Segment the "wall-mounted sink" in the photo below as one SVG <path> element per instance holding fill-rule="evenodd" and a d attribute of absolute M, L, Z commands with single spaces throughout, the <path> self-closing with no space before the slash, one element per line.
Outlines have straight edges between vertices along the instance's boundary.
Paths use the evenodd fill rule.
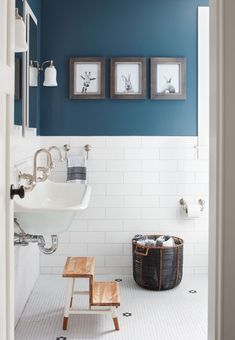
<path fill-rule="evenodd" d="M 33 234 L 57 234 L 67 230 L 72 222 L 74 215 L 87 208 L 90 200 L 91 192 L 91 185 L 72 183 L 57 183 L 47 180 L 46 182 L 38 183 L 31 192 L 26 192 L 25 199 L 15 198 L 15 216 L 26 233 Z"/>

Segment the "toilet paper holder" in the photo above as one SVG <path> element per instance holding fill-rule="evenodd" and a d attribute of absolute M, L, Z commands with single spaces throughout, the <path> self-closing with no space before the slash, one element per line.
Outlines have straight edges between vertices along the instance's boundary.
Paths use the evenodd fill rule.
<path fill-rule="evenodd" d="M 204 200 L 200 198 L 199 200 L 198 198 L 198 203 L 200 206 L 200 210 L 201 212 L 204 211 L 205 207 L 205 200 Z M 182 207 L 186 212 L 187 210 L 187 204 L 186 199 L 185 201 L 182 197 L 179 202 Z"/>

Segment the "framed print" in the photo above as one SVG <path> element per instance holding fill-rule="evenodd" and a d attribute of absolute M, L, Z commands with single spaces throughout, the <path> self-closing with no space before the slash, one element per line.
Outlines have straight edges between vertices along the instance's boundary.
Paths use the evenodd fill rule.
<path fill-rule="evenodd" d="M 105 58 L 100 58 L 93 57 L 91 58 L 70 58 L 70 99 L 105 99 Z"/>
<path fill-rule="evenodd" d="M 146 96 L 146 58 L 138 57 L 122 57 L 118 58 L 111 58 L 111 99 L 144 99 Z"/>
<path fill-rule="evenodd" d="M 186 99 L 186 58 L 151 58 L 151 99 L 162 100 L 182 100 Z"/>

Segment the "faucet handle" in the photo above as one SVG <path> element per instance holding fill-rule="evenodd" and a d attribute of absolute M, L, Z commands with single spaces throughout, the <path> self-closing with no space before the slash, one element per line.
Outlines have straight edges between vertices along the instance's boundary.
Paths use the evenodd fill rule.
<path fill-rule="evenodd" d="M 30 174 L 23 173 L 20 171 L 19 170 L 18 177 L 19 183 L 21 180 L 25 180 L 28 185 L 32 185 L 33 183 L 33 176 Z"/>
<path fill-rule="evenodd" d="M 38 168 L 37 166 L 37 171 L 40 171 L 42 174 L 42 176 L 38 176 L 37 178 L 37 182 L 44 182 L 48 177 L 50 173 L 50 169 L 49 171 L 47 168 L 40 166 Z"/>

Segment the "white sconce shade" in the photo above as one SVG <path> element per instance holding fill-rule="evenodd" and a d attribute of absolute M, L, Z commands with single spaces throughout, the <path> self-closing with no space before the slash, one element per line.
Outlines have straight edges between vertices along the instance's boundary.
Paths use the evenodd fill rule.
<path fill-rule="evenodd" d="M 49 66 L 45 68 L 45 72 L 43 86 L 51 87 L 58 86 L 57 79 L 57 71 L 54 65 L 52 60 Z"/>
<path fill-rule="evenodd" d="M 15 52 L 25 52 L 28 50 L 28 46 L 26 40 L 26 27 L 25 22 L 24 22 L 22 17 L 18 14 L 18 10 L 16 7 L 15 24 Z"/>
<path fill-rule="evenodd" d="M 37 87 L 38 85 L 38 67 L 36 67 L 34 66 L 32 61 L 31 60 L 29 67 L 29 86 L 32 87 Z"/>

